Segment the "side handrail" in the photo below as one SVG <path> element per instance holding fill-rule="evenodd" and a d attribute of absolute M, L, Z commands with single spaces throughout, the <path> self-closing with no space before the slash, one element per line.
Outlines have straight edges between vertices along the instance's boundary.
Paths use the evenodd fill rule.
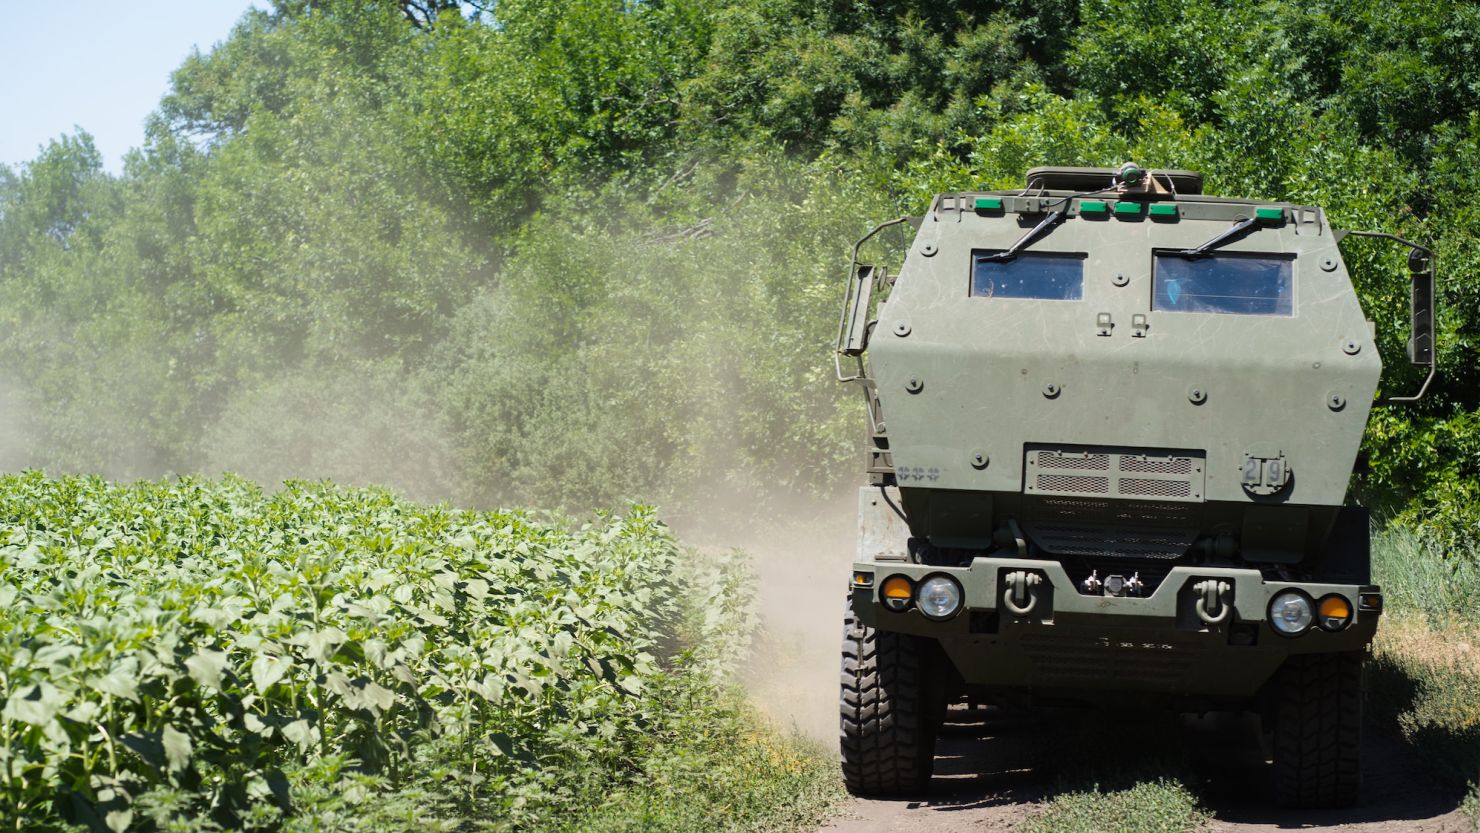
<path fill-rule="evenodd" d="M 1418 391 L 1410 396 L 1381 397 L 1378 401 L 1379 405 L 1397 404 L 1417 402 L 1424 397 L 1437 373 L 1436 348 L 1436 267 L 1433 252 L 1428 248 L 1393 234 L 1381 232 L 1343 230 L 1335 234 L 1338 245 L 1346 235 L 1392 241 L 1410 248 L 1408 266 L 1411 280 L 1410 295 L 1410 321 L 1411 333 L 1408 345 L 1409 360 L 1414 366 L 1426 366 L 1428 371 Z"/>
<path fill-rule="evenodd" d="M 868 306 L 872 291 L 872 282 L 876 273 L 872 270 L 864 271 L 859 260 L 859 254 L 863 245 L 884 229 L 913 220 L 911 216 L 902 216 L 877 225 L 854 244 L 845 290 L 834 355 L 835 373 L 839 382 L 850 382 L 865 378 L 862 355 L 868 341 L 867 320 Z M 840 363 L 845 355 L 858 361 L 858 372 L 846 376 Z"/>

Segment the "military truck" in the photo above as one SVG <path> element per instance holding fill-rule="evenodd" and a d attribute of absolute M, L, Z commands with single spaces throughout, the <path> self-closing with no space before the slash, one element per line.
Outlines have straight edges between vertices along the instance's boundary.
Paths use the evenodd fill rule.
<path fill-rule="evenodd" d="M 864 387 L 868 420 L 867 485 L 859 489 L 859 531 L 842 647 L 841 760 L 847 788 L 861 795 L 910 794 L 928 787 L 935 739 L 947 703 L 963 698 L 997 704 L 1162 706 L 1183 711 L 1248 710 L 1259 715 L 1269 736 L 1275 793 L 1288 806 L 1341 806 L 1359 797 L 1363 658 L 1382 613 L 1383 595 L 1369 573 L 1369 515 L 1344 500 L 1371 406 L 1420 398 L 1434 376 L 1434 269 L 1431 251 L 1391 235 L 1333 230 L 1321 207 L 1204 195 L 1199 173 L 1122 168 L 1034 168 L 1022 190 L 939 194 L 924 217 L 885 222 L 855 246 L 837 342 L 838 379 Z M 1417 394 L 1373 401 L 1382 371 L 1374 331 L 1353 290 L 1339 245 L 1348 234 L 1382 238 L 1410 247 L 1411 327 L 1408 358 L 1426 372 Z M 886 227 L 917 228 L 897 275 L 859 260 L 861 247 Z"/>

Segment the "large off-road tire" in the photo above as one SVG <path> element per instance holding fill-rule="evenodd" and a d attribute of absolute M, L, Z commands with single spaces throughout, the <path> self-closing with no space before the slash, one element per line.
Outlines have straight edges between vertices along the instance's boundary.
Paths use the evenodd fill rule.
<path fill-rule="evenodd" d="M 940 709 L 933 646 L 926 638 L 881 631 L 860 624 L 849 605 L 845 617 L 842 650 L 841 696 L 841 762 L 845 785 L 852 794 L 863 796 L 896 796 L 920 793 L 927 789 L 933 772 L 934 748 Z"/>
<path fill-rule="evenodd" d="M 1358 800 L 1361 779 L 1360 758 L 1363 654 L 1357 653 L 1294 655 L 1286 660 L 1276 680 L 1273 737 L 1273 779 L 1276 798 L 1283 806 L 1305 808 L 1349 807 Z"/>

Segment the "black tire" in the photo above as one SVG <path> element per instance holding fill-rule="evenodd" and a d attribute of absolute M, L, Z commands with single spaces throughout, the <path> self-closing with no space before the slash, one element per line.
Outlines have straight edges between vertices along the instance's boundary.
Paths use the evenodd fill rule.
<path fill-rule="evenodd" d="M 845 616 L 842 652 L 841 697 L 841 765 L 847 791 L 857 796 L 897 796 L 921 793 L 927 789 L 932 775 L 939 706 L 935 682 L 934 646 L 924 638 L 873 629 L 859 623 L 849 604 Z"/>
<path fill-rule="evenodd" d="M 1278 674 L 1274 718 L 1273 747 L 1273 776 L 1276 799 L 1285 807 L 1322 808 L 1347 807 L 1359 798 L 1361 777 L 1360 755 L 1363 656 L 1359 653 L 1296 655 L 1287 659 Z"/>

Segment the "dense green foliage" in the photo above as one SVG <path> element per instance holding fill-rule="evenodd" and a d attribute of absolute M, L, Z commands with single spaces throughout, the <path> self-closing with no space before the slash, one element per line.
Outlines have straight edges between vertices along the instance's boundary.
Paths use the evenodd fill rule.
<path fill-rule="evenodd" d="M 109 486 L 95 479 L 49 480 L 32 473 L 0 479 L 0 817 L 5 829 L 41 833 L 79 824 L 94 830 L 539 830 L 681 829 L 685 820 L 704 819 L 706 829 L 778 829 L 817 815 L 830 799 L 831 765 L 765 732 L 714 688 L 718 675 L 746 646 L 744 575 L 732 565 L 694 563 L 645 509 L 573 529 L 516 512 L 473 513 L 411 505 L 384 492 L 297 483 L 270 497 L 243 480 Z"/>
<path fill-rule="evenodd" d="M 228 41 L 185 62 L 121 177 L 105 174 L 86 134 L 59 138 L 18 170 L 0 172 L 0 362 L 6 404 L 0 461 L 132 475 L 229 468 L 263 480 L 302 474 L 397 484 L 416 493 L 486 503 L 517 498 L 578 507 L 639 496 L 694 511 L 763 491 L 783 505 L 794 491 L 822 491 L 855 476 L 861 423 L 857 401 L 831 384 L 828 349 L 846 246 L 874 221 L 923 209 L 932 191 L 1017 184 L 1029 165 L 1141 163 L 1204 170 L 1213 192 L 1323 204 L 1339 226 L 1386 230 L 1434 244 L 1441 268 L 1441 382 L 1423 406 L 1379 411 L 1368 435 L 1371 470 L 1357 486 L 1364 502 L 1459 537 L 1480 521 L 1480 253 L 1480 11 L 1472 5 L 1403 1 L 1226 3 L 1221 0 L 902 0 L 893 4 L 834 0 L 504 0 L 461 15 L 447 3 L 283 0 L 244 16 Z M 1353 269 L 1389 365 L 1384 390 L 1407 389 L 1405 276 L 1396 254 L 1353 240 Z"/>

